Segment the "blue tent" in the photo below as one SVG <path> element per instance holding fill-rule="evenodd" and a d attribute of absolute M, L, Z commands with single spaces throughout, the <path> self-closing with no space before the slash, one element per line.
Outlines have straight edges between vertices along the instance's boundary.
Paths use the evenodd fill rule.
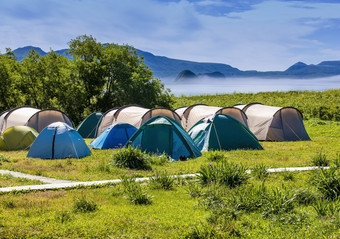
<path fill-rule="evenodd" d="M 70 158 L 78 158 L 87 156 L 91 154 L 90 150 L 83 139 L 76 130 L 67 124 L 62 122 L 56 122 L 49 125 L 41 132 L 33 143 L 26 157 L 47 159 Z"/>
<path fill-rule="evenodd" d="M 137 128 L 129 124 L 125 123 L 117 123 L 106 128 L 96 139 L 91 142 L 89 146 L 90 146 L 96 149 L 105 149 L 116 148 L 120 148 L 126 144 L 131 136 L 137 131 Z"/>

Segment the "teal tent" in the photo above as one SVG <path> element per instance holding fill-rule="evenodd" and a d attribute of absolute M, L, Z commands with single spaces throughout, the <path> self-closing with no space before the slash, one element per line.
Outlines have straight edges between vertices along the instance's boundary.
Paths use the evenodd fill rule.
<path fill-rule="evenodd" d="M 48 159 L 71 158 L 78 158 L 87 156 L 91 154 L 91 152 L 84 140 L 77 131 L 67 124 L 63 122 L 56 122 L 47 126 L 38 136 L 33 143 L 26 157 Z"/>
<path fill-rule="evenodd" d="M 97 138 L 92 141 L 89 145 L 95 149 L 105 149 L 116 148 L 120 148 L 126 144 L 131 136 L 137 131 L 137 128 L 129 124 L 125 123 L 117 123 L 106 128 Z"/>
<path fill-rule="evenodd" d="M 79 125 L 77 128 L 77 132 L 84 138 L 93 138 L 97 137 L 97 127 L 101 119 L 103 114 L 99 112 L 95 112 L 86 117 Z"/>
<path fill-rule="evenodd" d="M 180 159 L 193 158 L 201 156 L 200 150 L 196 147 L 194 143 L 190 137 L 178 123 L 172 119 L 168 117 L 162 116 L 157 116 L 145 122 L 131 138 L 129 144 L 135 147 L 139 147 L 143 151 L 150 153 L 160 154 L 164 153 L 168 155 L 172 158 L 172 161 L 176 161 Z"/>
<path fill-rule="evenodd" d="M 211 117 L 207 117 L 202 119 L 193 126 L 188 132 L 190 136 L 194 141 L 196 145 L 199 149 L 203 151 L 214 150 L 225 150 L 248 149 L 263 149 L 254 135 L 248 128 L 238 121 L 232 117 L 222 114 L 218 114 Z"/>

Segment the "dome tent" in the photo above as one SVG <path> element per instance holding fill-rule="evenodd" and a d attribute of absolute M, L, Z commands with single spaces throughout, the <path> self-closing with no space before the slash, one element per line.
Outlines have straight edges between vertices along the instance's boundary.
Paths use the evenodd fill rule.
<path fill-rule="evenodd" d="M 210 117 L 203 118 L 198 122 L 190 129 L 188 133 L 191 137 L 195 143 L 198 148 L 202 151 L 215 150 L 225 150 L 248 149 L 263 149 L 259 143 L 257 139 L 250 130 L 241 123 L 232 117 L 227 115 L 222 114 L 218 114 Z"/>
<path fill-rule="evenodd" d="M 182 158 L 193 158 L 201 156 L 200 150 L 196 147 L 194 143 L 190 137 L 178 123 L 174 120 L 168 117 L 164 116 L 157 116 L 152 118 L 142 125 L 137 131 L 131 138 L 129 144 L 134 147 L 139 147 L 142 151 L 146 151 L 148 153 L 164 153 L 170 156 L 174 162 Z"/>
<path fill-rule="evenodd" d="M 64 122 L 68 124 L 68 125 L 72 127 L 73 126 L 72 122 L 66 114 L 58 110 L 52 109 L 44 109 L 46 110 L 41 110 L 37 112 L 29 118 L 26 124 L 28 126 L 33 128 L 38 132 L 40 133 L 44 128 L 52 123 L 57 122 Z"/>
<path fill-rule="evenodd" d="M 69 157 L 74 158 L 78 158 L 87 156 L 91 154 L 90 150 L 83 139 L 76 130 L 71 127 L 67 124 L 63 122 L 56 122 L 49 125 L 41 132 L 32 145 L 26 157 L 36 158 L 49 159 L 67 158 Z"/>
<path fill-rule="evenodd" d="M 117 123 L 106 128 L 96 139 L 92 141 L 89 145 L 90 146 L 96 149 L 105 149 L 116 148 L 120 148 L 126 144 L 131 137 L 137 130 L 137 128 L 129 124 L 123 123 Z"/>
<path fill-rule="evenodd" d="M 79 125 L 77 128 L 77 132 L 84 138 L 93 138 L 97 137 L 97 128 L 100 121 L 103 115 L 103 114 L 99 112 L 95 112 L 86 117 Z"/>
<path fill-rule="evenodd" d="M 0 150 L 6 150 L 4 151 L 13 150 L 24 150 L 29 148 L 34 141 L 38 135 L 38 132 L 32 128 L 27 126 L 14 126 L 5 130 L 3 134 L 0 137 Z"/>
<path fill-rule="evenodd" d="M 247 105 L 240 105 L 234 106 L 242 109 L 248 117 L 248 122 L 249 128 L 259 140 L 274 141 L 289 141 L 310 140 L 310 138 L 304 127 L 302 113 L 297 109 L 293 107 L 279 107 L 269 106 L 258 103 L 252 103 Z"/>

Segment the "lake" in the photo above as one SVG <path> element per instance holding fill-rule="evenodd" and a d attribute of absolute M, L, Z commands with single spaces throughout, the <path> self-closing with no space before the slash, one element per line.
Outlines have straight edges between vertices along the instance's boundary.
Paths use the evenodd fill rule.
<path fill-rule="evenodd" d="M 330 89 L 336 89 L 340 88 L 340 76 L 334 76 L 334 77 L 307 79 L 272 79 L 250 78 L 229 78 L 224 80 L 206 79 L 195 82 L 185 83 L 179 82 L 175 82 L 172 80 L 162 80 L 166 88 L 170 88 L 172 93 L 177 96 L 184 95 L 216 94 L 231 93 L 237 92 L 238 93 L 253 93 L 271 91 L 315 90 L 316 91 L 320 91 Z"/>

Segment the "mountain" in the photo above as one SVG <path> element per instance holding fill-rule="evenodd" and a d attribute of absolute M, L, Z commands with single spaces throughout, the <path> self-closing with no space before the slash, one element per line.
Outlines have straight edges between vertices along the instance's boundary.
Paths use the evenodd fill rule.
<path fill-rule="evenodd" d="M 205 76 L 213 77 L 219 79 L 226 79 L 232 77 L 250 77 L 283 78 L 313 78 L 340 75 L 340 61 L 324 61 L 316 65 L 311 64 L 309 65 L 302 62 L 298 62 L 288 68 L 284 71 L 271 71 L 263 72 L 254 70 L 250 71 L 242 71 L 229 65 L 220 63 L 214 63 L 196 62 L 170 58 L 163 56 L 157 56 L 151 53 L 137 49 L 137 54 L 141 54 L 144 59 L 145 64 L 151 68 L 155 77 L 175 79 L 182 71 L 189 71 L 198 77 Z M 22 60 L 29 51 L 29 50 L 33 49 L 41 55 L 45 55 L 48 54 L 38 47 L 27 46 L 25 47 L 19 48 L 13 51 L 17 57 L 18 61 Z M 71 59 L 71 56 L 67 54 L 68 49 L 54 51 L 57 53 L 65 56 Z M 180 78 L 182 77 L 176 79 L 181 81 L 183 81 L 189 77 Z"/>

